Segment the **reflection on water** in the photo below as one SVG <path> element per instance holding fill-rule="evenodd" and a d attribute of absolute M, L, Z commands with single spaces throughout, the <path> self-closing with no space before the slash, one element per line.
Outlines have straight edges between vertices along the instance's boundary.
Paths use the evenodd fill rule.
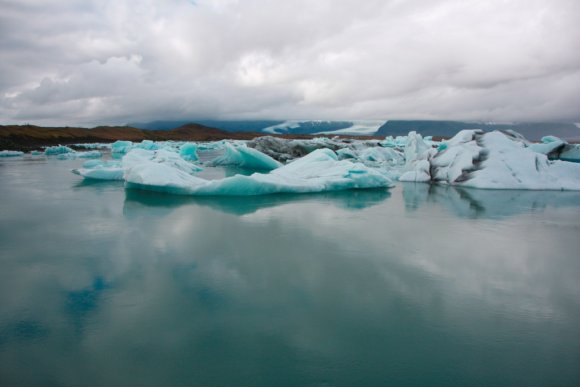
<path fill-rule="evenodd" d="M 580 258 L 580 203 L 575 193 L 458 190 L 452 187 L 405 184 L 392 189 L 309 195 L 278 195 L 244 198 L 193 198 L 125 190 L 122 183 L 84 184 L 67 170 L 79 165 L 78 161 L 47 161 L 43 163 L 5 163 L 0 172 L 0 385 L 383 385 L 578 385 L 580 378 Z"/>
<path fill-rule="evenodd" d="M 127 189 L 124 208 L 124 214 L 130 216 L 132 212 L 139 211 L 144 207 L 161 207 L 172 208 L 190 204 L 205 206 L 228 213 L 240 215 L 253 213 L 263 208 L 274 207 L 297 202 L 313 202 L 321 204 L 330 204 L 340 208 L 355 210 L 362 209 L 376 205 L 387 199 L 391 194 L 385 189 L 358 190 L 308 194 L 279 194 L 244 197 L 191 197 L 165 194 L 147 191 Z"/>
<path fill-rule="evenodd" d="M 572 207 L 580 207 L 580 192 L 574 191 L 539 191 L 517 190 L 485 190 L 444 185 L 434 185 L 419 183 L 402 183 L 406 208 L 410 211 L 416 210 L 426 203 L 435 203 L 444 207 L 452 213 L 460 217 L 471 218 L 498 218 L 512 216 L 533 211 L 541 211 L 547 208 Z"/>

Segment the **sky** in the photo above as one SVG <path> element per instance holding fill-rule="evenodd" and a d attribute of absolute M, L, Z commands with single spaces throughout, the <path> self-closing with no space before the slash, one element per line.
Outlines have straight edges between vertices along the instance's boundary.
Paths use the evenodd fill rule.
<path fill-rule="evenodd" d="M 308 119 L 339 120 L 362 119 L 446 119 L 496 121 L 539 121 L 580 122 L 580 0 L 163 0 L 0 0 L 0 123 L 28 123 L 42 125 L 78 125 L 119 124 L 157 120 L 208 119 Z"/>

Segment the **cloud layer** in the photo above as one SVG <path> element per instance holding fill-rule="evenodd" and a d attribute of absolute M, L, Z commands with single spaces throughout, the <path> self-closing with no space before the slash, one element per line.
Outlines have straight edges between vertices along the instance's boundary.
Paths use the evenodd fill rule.
<path fill-rule="evenodd" d="M 460 119 L 507 121 L 580 121 L 580 54 L 579 2 L 575 0 L 421 0 L 311 1 L 225 0 L 111 1 L 83 0 L 3 0 L 0 5 L 0 122 L 89 125 L 165 119 L 212 118 L 225 119 L 262 118 L 287 119 L 387 119 L 391 118 Z"/>

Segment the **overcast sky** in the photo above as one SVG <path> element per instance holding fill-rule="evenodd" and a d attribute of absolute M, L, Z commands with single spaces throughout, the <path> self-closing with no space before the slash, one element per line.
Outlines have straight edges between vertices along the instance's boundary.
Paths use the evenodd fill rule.
<path fill-rule="evenodd" d="M 211 118 L 224 119 L 264 118 L 283 119 L 459 119 L 497 121 L 580 121 L 580 0 L 163 0 L 0 0 L 0 123 L 18 123 L 88 125 L 169 119 Z"/>

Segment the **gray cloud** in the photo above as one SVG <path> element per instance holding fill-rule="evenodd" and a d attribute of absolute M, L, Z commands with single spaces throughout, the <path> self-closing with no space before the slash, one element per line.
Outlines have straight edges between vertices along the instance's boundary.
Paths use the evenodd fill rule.
<path fill-rule="evenodd" d="M 580 98 L 580 31 L 576 15 L 580 15 L 580 3 L 574 0 L 406 1 L 395 0 L 291 1 L 246 0 L 96 1 L 64 0 L 32 1 L 3 0 L 0 5 L 0 119 L 4 122 L 32 122 L 42 124 L 79 124 L 88 125 L 157 119 L 208 118 L 368 119 L 413 118 L 535 121 L 539 120 L 580 121 L 577 103 Z"/>

